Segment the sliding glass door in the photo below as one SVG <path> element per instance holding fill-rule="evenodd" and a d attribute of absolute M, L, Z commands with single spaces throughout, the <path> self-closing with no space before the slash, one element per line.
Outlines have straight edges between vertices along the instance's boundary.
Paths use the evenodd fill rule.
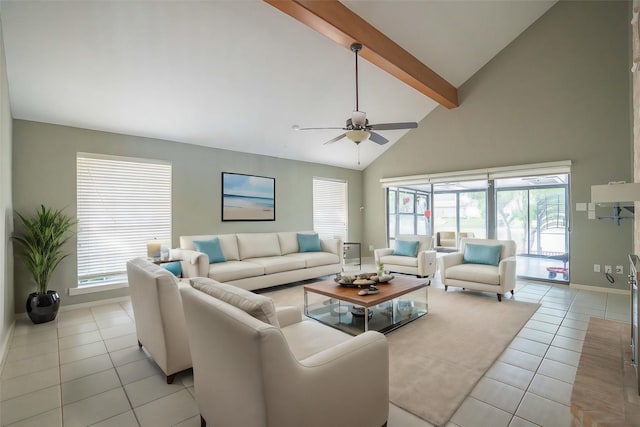
<path fill-rule="evenodd" d="M 512 239 L 516 241 L 518 258 L 517 272 L 520 277 L 564 281 L 569 281 L 569 250 L 567 213 L 568 209 L 568 175 L 495 180 L 496 191 L 497 239 Z"/>
<path fill-rule="evenodd" d="M 426 184 L 396 188 L 392 187 L 387 189 L 388 236 L 391 241 L 399 234 L 414 234 L 433 235 L 437 251 L 450 252 L 458 249 L 460 237 L 491 238 L 515 240 L 517 248 L 517 274 L 522 277 L 565 282 L 569 281 L 569 239 L 567 215 L 569 203 L 568 173 L 542 176 L 498 178 L 483 180 Z"/>

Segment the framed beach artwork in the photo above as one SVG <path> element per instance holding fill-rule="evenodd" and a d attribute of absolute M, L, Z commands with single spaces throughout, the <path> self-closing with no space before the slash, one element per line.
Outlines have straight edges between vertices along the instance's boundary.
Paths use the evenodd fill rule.
<path fill-rule="evenodd" d="M 233 173 L 222 172 L 222 221 L 275 221 L 275 178 Z"/>

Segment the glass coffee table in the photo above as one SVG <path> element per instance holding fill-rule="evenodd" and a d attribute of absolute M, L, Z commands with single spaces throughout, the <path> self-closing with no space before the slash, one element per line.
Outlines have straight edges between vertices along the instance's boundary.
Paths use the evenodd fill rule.
<path fill-rule="evenodd" d="M 428 279 L 419 279 L 404 277 L 396 277 L 387 283 L 376 284 L 380 292 L 376 294 L 362 296 L 357 293 L 362 289 L 343 286 L 332 280 L 318 282 L 304 286 L 304 314 L 309 317 L 329 326 L 336 328 L 353 335 L 372 330 L 387 333 L 404 325 L 428 313 Z"/>

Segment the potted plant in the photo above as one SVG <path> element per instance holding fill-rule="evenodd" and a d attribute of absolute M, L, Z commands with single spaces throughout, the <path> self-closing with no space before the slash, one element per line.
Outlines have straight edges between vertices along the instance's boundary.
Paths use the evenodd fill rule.
<path fill-rule="evenodd" d="M 70 232 L 76 221 L 59 210 L 53 210 L 42 205 L 34 216 L 26 217 L 16 211 L 16 213 L 22 223 L 23 232 L 12 236 L 23 248 L 23 254 L 26 261 L 27 268 L 33 277 L 36 285 L 36 291 L 30 294 L 26 302 L 26 310 L 33 323 L 45 323 L 55 319 L 60 305 L 60 297 L 56 291 L 48 290 L 49 282 L 52 274 L 63 259 L 67 257 L 69 253 L 63 253 L 62 248 L 70 237 Z"/>

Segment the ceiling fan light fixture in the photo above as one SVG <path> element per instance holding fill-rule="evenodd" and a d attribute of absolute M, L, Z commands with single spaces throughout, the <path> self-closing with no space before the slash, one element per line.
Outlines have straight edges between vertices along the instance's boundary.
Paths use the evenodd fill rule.
<path fill-rule="evenodd" d="M 347 139 L 348 138 L 355 143 L 359 143 L 365 140 L 369 137 L 370 133 L 364 130 L 350 130 L 346 132 Z"/>

